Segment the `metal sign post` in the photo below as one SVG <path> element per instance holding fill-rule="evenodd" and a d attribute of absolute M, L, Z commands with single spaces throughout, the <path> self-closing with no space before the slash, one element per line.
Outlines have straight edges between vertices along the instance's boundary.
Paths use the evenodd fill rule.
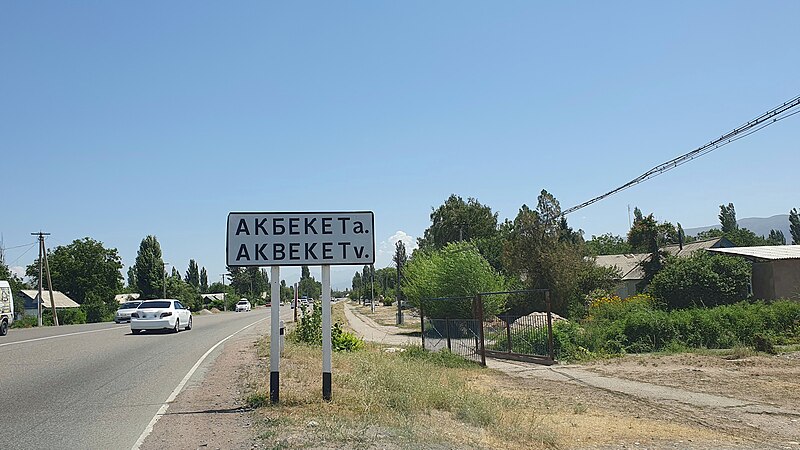
<path fill-rule="evenodd" d="M 280 266 L 272 266 L 271 271 L 271 331 L 270 354 L 270 400 L 272 404 L 277 404 L 279 400 L 279 376 L 280 352 Z"/>
<path fill-rule="evenodd" d="M 231 212 L 227 218 L 226 265 L 233 267 L 254 267 L 271 266 L 271 335 L 270 358 L 270 398 L 272 403 L 279 403 L 280 328 L 280 266 L 322 265 L 322 286 L 323 382 L 323 398 L 331 401 L 332 383 L 331 291 L 330 280 L 330 265 L 373 265 L 375 258 L 374 215 L 371 211 L 350 212 Z M 297 289 L 295 289 L 295 315 L 297 311 Z"/>
<path fill-rule="evenodd" d="M 322 392 L 324 400 L 330 401 L 332 397 L 332 358 L 331 303 L 330 274 L 330 265 L 322 265 L 322 334 L 323 376 L 322 380 L 323 384 Z"/>

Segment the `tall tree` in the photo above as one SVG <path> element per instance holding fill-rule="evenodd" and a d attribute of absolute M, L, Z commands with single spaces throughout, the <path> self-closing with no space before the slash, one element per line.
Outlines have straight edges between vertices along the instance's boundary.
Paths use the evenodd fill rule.
<path fill-rule="evenodd" d="M 570 300 L 574 298 L 579 286 L 579 276 L 587 267 L 591 267 L 594 263 L 583 258 L 584 250 L 581 244 L 576 244 L 568 240 L 561 239 L 561 219 L 553 220 L 554 211 L 561 211 L 557 201 L 545 190 L 540 194 L 537 210 L 532 210 L 523 204 L 513 224 L 513 229 L 505 246 L 504 257 L 504 266 L 528 288 L 536 289 L 541 288 L 550 290 L 553 310 L 560 314 L 566 314 Z"/>
<path fill-rule="evenodd" d="M 188 267 L 185 278 L 185 282 L 197 289 L 199 289 L 200 285 L 200 276 L 198 266 L 194 259 L 190 259 Z"/>
<path fill-rule="evenodd" d="M 794 207 L 789 214 L 790 228 L 790 232 L 792 239 L 792 245 L 800 245 L 800 216 Z"/>
<path fill-rule="evenodd" d="M 171 270 L 171 275 L 169 275 L 173 278 L 175 278 L 182 279 L 178 270 L 174 265 Z"/>
<path fill-rule="evenodd" d="M 158 298 L 162 294 L 164 274 L 164 266 L 160 244 L 155 236 L 149 235 L 142 240 L 136 257 L 135 268 L 136 279 L 138 290 L 144 299 Z"/>
<path fill-rule="evenodd" d="M 733 203 L 729 203 L 728 205 L 720 205 L 720 212 L 719 216 L 721 227 L 722 233 L 729 233 L 733 232 L 738 229 L 738 225 L 736 221 L 736 216 L 735 209 Z"/>
<path fill-rule="evenodd" d="M 208 283 L 208 279 L 207 272 L 205 268 L 206 267 L 202 267 L 200 273 L 200 290 L 203 294 L 204 293 L 208 292 L 209 287 Z"/>
<path fill-rule="evenodd" d="M 393 260 L 397 273 L 396 283 L 398 295 L 398 301 L 400 300 L 403 276 L 402 272 L 403 268 L 406 264 L 408 259 L 404 242 L 400 240 L 398 240 L 395 245 L 395 252 L 393 256 Z"/>
<path fill-rule="evenodd" d="M 321 296 L 322 290 L 321 283 L 315 280 L 310 274 L 309 266 L 301 266 L 301 277 L 298 284 L 298 290 L 301 296 L 305 296 L 317 299 Z"/>
<path fill-rule="evenodd" d="M 82 306 L 90 323 L 105 320 L 117 305 L 113 297 L 122 290 L 122 263 L 116 249 L 105 248 L 102 243 L 87 237 L 80 240 L 74 240 L 71 244 L 57 247 L 48 251 L 48 260 L 53 288 L 64 293 Z M 27 268 L 27 275 L 38 283 L 38 259 Z"/>
<path fill-rule="evenodd" d="M 473 198 L 469 198 L 466 202 L 459 196 L 452 194 L 444 203 L 430 214 L 431 224 L 425 231 L 423 237 L 418 239 L 420 248 L 441 248 L 450 242 L 465 241 L 473 239 L 490 237 L 497 232 L 497 213 L 493 213 L 490 207 L 482 204 Z"/>
<path fill-rule="evenodd" d="M 634 217 L 633 224 L 640 222 L 644 219 L 642 212 L 638 207 L 634 207 Z"/>
<path fill-rule="evenodd" d="M 362 295 L 362 277 L 360 272 L 356 271 L 352 279 L 352 289 L 354 293 L 354 297 L 353 300 L 358 300 Z"/>
<path fill-rule="evenodd" d="M 134 266 L 129 266 L 127 272 L 127 288 L 132 291 L 137 289 L 136 274 Z"/>
<path fill-rule="evenodd" d="M 770 243 L 770 245 L 786 245 L 786 239 L 783 231 L 779 230 L 771 229 L 767 239 Z"/>

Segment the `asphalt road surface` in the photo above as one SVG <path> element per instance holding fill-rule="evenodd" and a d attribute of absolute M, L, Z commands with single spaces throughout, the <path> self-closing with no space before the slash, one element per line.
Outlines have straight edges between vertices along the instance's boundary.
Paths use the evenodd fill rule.
<path fill-rule="evenodd" d="M 3 436 L 0 449 L 131 449 L 161 406 L 199 359 L 215 344 L 250 324 L 259 322 L 236 335 L 269 333 L 269 309 L 257 308 L 247 313 L 221 313 L 216 315 L 194 316 L 193 329 L 176 334 L 153 332 L 132 336 L 128 325 L 111 323 L 10 330 L 8 335 L 0 338 L 0 421 Z M 201 382 L 203 370 L 223 348 L 224 344 L 213 351 L 192 378 L 191 383 Z M 283 317 L 288 318 L 291 310 L 287 307 L 281 307 Z"/>

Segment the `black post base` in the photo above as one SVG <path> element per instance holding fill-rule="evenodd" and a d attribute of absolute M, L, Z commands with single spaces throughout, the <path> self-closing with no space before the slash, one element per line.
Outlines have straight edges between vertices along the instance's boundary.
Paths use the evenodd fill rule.
<path fill-rule="evenodd" d="M 332 374 L 329 372 L 323 372 L 323 387 L 322 391 L 323 393 L 323 399 L 326 401 L 331 401 L 332 395 Z"/>
<path fill-rule="evenodd" d="M 270 400 L 272 404 L 277 404 L 279 401 L 279 372 L 270 372 Z"/>

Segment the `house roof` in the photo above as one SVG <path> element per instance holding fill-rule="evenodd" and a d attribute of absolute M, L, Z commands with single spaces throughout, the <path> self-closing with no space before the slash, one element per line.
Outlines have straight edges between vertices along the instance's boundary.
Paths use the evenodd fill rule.
<path fill-rule="evenodd" d="M 211 293 L 209 294 L 202 294 L 202 298 L 208 300 L 213 300 L 211 301 L 217 300 L 224 301 L 225 299 L 225 294 L 223 293 Z"/>
<path fill-rule="evenodd" d="M 749 259 L 765 261 L 784 260 L 791 260 L 800 259 L 800 245 L 780 245 L 776 246 L 764 246 L 742 247 L 720 248 L 711 248 L 707 250 L 718 253 L 741 256 Z"/>
<path fill-rule="evenodd" d="M 81 306 L 60 291 L 53 291 L 53 297 L 56 308 L 77 308 Z M 35 304 L 38 296 L 38 290 L 22 290 L 21 293 L 28 298 Z M 50 296 L 48 290 L 43 290 L 42 294 L 43 300 L 43 305 L 49 307 L 50 303 Z"/>
<path fill-rule="evenodd" d="M 132 300 L 136 300 L 140 298 L 140 294 L 138 293 L 128 293 L 124 294 L 121 294 L 115 295 L 115 301 L 121 304 Z"/>
<path fill-rule="evenodd" d="M 650 259 L 651 254 L 646 253 L 642 254 L 602 255 L 595 257 L 595 262 L 598 266 L 607 267 L 616 267 L 622 274 L 621 280 L 639 280 L 644 279 L 644 273 L 642 264 Z"/>
<path fill-rule="evenodd" d="M 734 244 L 724 237 L 719 237 L 710 239 L 688 243 L 685 243 L 682 248 L 678 245 L 674 244 L 663 247 L 663 250 L 669 254 L 674 256 L 687 257 L 698 251 L 701 251 L 712 248 L 729 247 L 734 247 Z"/>

